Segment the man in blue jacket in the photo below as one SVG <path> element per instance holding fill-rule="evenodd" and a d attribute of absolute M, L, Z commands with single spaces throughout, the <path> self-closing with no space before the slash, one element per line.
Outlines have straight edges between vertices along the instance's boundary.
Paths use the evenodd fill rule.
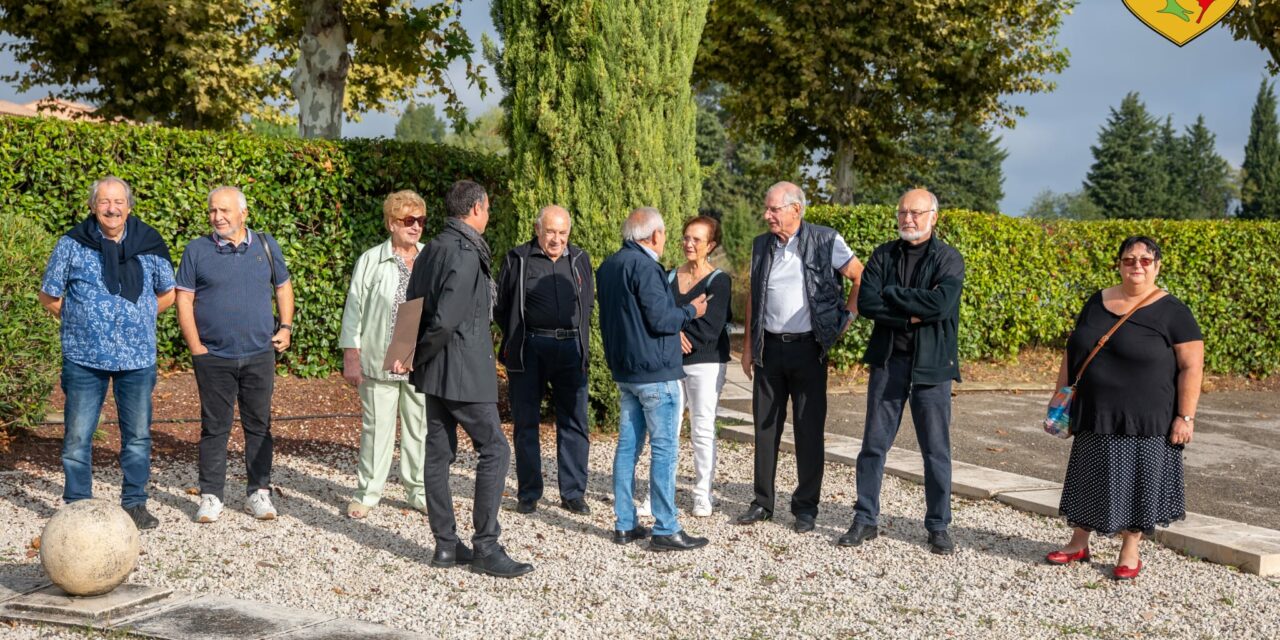
<path fill-rule="evenodd" d="M 613 464 L 615 521 L 614 543 L 624 544 L 650 536 L 649 528 L 637 524 L 633 496 L 635 467 L 647 431 L 652 451 L 650 493 L 655 520 L 650 549 L 660 551 L 695 549 L 707 545 L 708 539 L 687 535 L 678 524 L 675 505 L 675 477 L 679 426 L 678 382 L 683 376 L 679 331 L 706 312 L 706 297 L 700 296 L 684 307 L 677 307 L 669 291 L 665 273 L 658 261 L 666 242 L 665 225 L 659 212 L 649 206 L 634 210 L 623 225 L 623 244 L 620 250 L 605 260 L 597 271 L 600 324 L 607 363 L 619 390 L 621 410 L 618 443 Z"/>

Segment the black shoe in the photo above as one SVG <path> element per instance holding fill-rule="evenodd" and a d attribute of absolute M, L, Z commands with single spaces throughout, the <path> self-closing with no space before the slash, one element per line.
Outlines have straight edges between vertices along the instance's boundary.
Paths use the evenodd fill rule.
<path fill-rule="evenodd" d="M 796 533 L 805 533 L 812 532 L 815 527 L 815 516 L 807 514 L 800 514 L 795 517 L 794 529 Z"/>
<path fill-rule="evenodd" d="M 437 546 L 430 564 L 434 567 L 441 568 L 450 568 L 460 564 L 465 565 L 473 563 L 474 554 L 471 549 L 467 547 L 464 543 L 458 542 L 452 549 L 447 546 Z"/>
<path fill-rule="evenodd" d="M 848 547 L 857 546 L 866 541 L 878 537 L 878 527 L 871 525 L 867 525 L 855 522 L 850 527 L 848 531 L 837 540 L 837 545 Z"/>
<path fill-rule="evenodd" d="M 139 504 L 125 509 L 138 530 L 155 529 L 159 523 L 158 519 L 147 511 L 145 504 Z"/>
<path fill-rule="evenodd" d="M 561 503 L 561 507 L 572 513 L 580 515 L 590 515 L 591 509 L 582 497 L 568 499 L 562 499 Z"/>
<path fill-rule="evenodd" d="M 524 514 L 529 514 L 535 512 L 537 507 L 537 499 L 519 499 L 516 508 L 517 513 Z"/>
<path fill-rule="evenodd" d="M 748 525 L 772 519 L 772 514 L 761 507 L 753 504 L 747 511 L 740 515 L 735 519 L 734 523 L 738 525 Z"/>
<path fill-rule="evenodd" d="M 947 530 L 929 532 L 928 541 L 929 546 L 932 553 L 943 555 L 949 555 L 955 552 L 955 546 Z"/>
<path fill-rule="evenodd" d="M 669 551 L 692 550 L 706 546 L 709 542 L 707 538 L 690 536 L 682 530 L 670 535 L 653 535 L 651 538 L 649 548 L 654 551 Z"/>
<path fill-rule="evenodd" d="M 615 544 L 627 544 L 631 542 L 649 537 L 651 531 L 649 527 L 639 525 L 628 531 L 618 530 L 614 530 L 612 539 Z"/>
<path fill-rule="evenodd" d="M 534 568 L 532 564 L 517 562 L 510 558 L 503 549 L 499 547 L 487 556 L 474 558 L 470 567 L 472 572 L 503 578 L 515 578 L 531 572 Z"/>

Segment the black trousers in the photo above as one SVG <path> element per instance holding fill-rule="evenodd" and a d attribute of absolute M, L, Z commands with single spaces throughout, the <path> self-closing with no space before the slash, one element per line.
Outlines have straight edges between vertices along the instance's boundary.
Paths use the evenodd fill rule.
<path fill-rule="evenodd" d="M 498 514 L 510 460 L 510 448 L 502 431 L 496 403 L 471 403 L 454 401 L 426 394 L 427 430 L 424 464 L 424 484 L 429 522 L 437 545 L 450 546 L 459 542 L 449 480 L 449 468 L 454 456 L 449 437 L 460 424 L 471 439 L 479 457 L 476 473 L 473 509 L 473 546 L 478 557 L 486 556 L 498 549 L 499 526 Z"/>
<path fill-rule="evenodd" d="M 193 357 L 194 371 L 201 403 L 201 431 L 198 469 L 200 492 L 223 498 L 227 464 L 227 446 L 233 422 L 235 406 L 238 402 L 245 444 L 244 455 L 248 479 L 247 494 L 270 486 L 273 452 L 273 442 L 270 430 L 270 410 L 275 378 L 275 351 L 239 359 L 221 358 L 208 353 Z"/>
<path fill-rule="evenodd" d="M 827 363 L 819 344 L 811 338 L 805 341 L 786 343 L 766 333 L 761 361 L 755 365 L 753 379 L 753 414 L 755 423 L 754 504 L 773 514 L 775 505 L 775 486 L 778 452 L 786 419 L 788 400 L 792 403 L 797 465 L 798 485 L 792 496 L 790 508 L 794 515 L 817 515 L 824 469 L 824 440 L 827 409 Z"/>
<path fill-rule="evenodd" d="M 524 348 L 524 371 L 509 373 L 509 396 L 514 427 L 513 439 L 514 443 L 519 500 L 538 500 L 543 496 L 543 483 L 539 431 L 541 420 L 541 403 L 549 383 L 556 422 L 557 469 L 560 498 L 567 500 L 583 497 L 586 489 L 589 448 L 587 421 L 587 376 L 583 368 L 577 338 L 558 340 L 553 337 L 527 336 Z"/>

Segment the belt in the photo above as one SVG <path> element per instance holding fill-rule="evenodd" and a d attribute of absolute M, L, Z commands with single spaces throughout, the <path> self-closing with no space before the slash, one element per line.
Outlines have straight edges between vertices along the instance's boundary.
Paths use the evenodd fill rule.
<path fill-rule="evenodd" d="M 774 333 L 765 331 L 765 338 L 778 340 L 785 343 L 804 342 L 814 341 L 815 339 L 813 332 L 795 333 Z"/>
<path fill-rule="evenodd" d="M 529 328 L 525 330 L 529 335 L 543 337 L 548 337 L 560 340 L 576 339 L 580 332 L 576 329 L 543 329 Z"/>

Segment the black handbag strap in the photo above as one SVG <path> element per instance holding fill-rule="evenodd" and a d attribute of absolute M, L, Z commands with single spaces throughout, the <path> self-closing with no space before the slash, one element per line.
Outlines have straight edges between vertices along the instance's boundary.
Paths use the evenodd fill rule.
<path fill-rule="evenodd" d="M 270 271 L 270 280 L 269 284 L 272 294 L 273 300 L 276 296 L 276 288 L 277 274 L 271 250 L 266 240 L 265 235 L 259 232 L 253 232 L 262 246 L 266 256 Z"/>

